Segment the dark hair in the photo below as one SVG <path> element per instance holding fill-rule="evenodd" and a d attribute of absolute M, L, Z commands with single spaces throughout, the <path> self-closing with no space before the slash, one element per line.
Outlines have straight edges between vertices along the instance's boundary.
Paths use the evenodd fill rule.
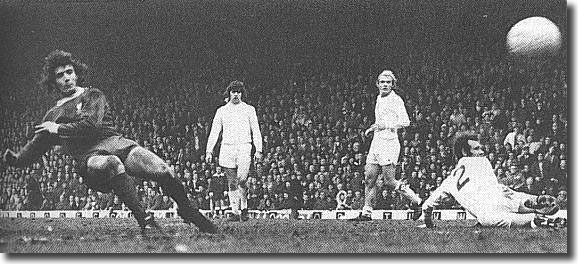
<path fill-rule="evenodd" d="M 470 151 L 470 146 L 468 142 L 470 140 L 477 141 L 478 139 L 478 135 L 470 132 L 459 132 L 454 136 L 453 149 L 454 155 L 457 160 L 461 159 L 464 155 L 463 156 L 463 152 L 469 153 L 471 150 Z"/>
<path fill-rule="evenodd" d="M 50 92 L 56 88 L 56 82 L 55 69 L 61 66 L 72 65 L 77 76 L 77 84 L 80 85 L 83 83 L 86 73 L 88 69 L 87 65 L 83 63 L 79 60 L 73 57 L 71 53 L 60 50 L 54 50 L 44 59 L 43 72 L 39 84 Z"/>
<path fill-rule="evenodd" d="M 244 83 L 240 81 L 236 80 L 234 80 L 228 85 L 224 93 L 224 96 L 229 97 L 231 91 L 241 91 L 241 92 L 245 98 L 246 96 L 246 91 Z"/>

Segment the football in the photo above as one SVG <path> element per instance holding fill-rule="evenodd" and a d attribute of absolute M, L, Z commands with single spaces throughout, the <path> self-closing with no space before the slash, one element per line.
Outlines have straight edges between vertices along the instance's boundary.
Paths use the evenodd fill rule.
<path fill-rule="evenodd" d="M 543 17 L 531 17 L 522 20 L 515 24 L 509 31 L 507 35 L 507 47 L 510 54 L 520 56 L 527 56 L 531 57 L 540 56 L 547 56 L 556 54 L 560 50 L 561 44 L 561 32 L 557 25 L 548 19 Z"/>

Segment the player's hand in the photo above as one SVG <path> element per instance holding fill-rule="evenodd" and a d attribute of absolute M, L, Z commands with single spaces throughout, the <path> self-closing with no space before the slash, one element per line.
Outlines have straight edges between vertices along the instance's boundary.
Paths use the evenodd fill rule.
<path fill-rule="evenodd" d="M 377 129 L 377 125 L 375 124 L 374 124 L 364 132 L 365 137 L 366 136 L 369 136 L 369 134 Z"/>
<path fill-rule="evenodd" d="M 557 201 L 555 197 L 548 195 L 541 195 L 536 198 L 537 205 L 536 203 L 535 209 L 536 213 L 546 215 L 552 215 L 558 212 L 559 210 L 559 206 L 557 205 Z"/>
<path fill-rule="evenodd" d="M 205 160 L 207 163 L 211 163 L 213 159 L 213 157 L 212 152 L 207 152 L 206 155 Z"/>
<path fill-rule="evenodd" d="M 256 153 L 255 151 L 254 159 L 255 157 L 255 162 L 261 162 L 262 160 L 262 156 L 263 158 L 262 152 L 258 151 Z"/>
<path fill-rule="evenodd" d="M 39 125 L 35 126 L 35 132 L 36 134 L 41 133 L 46 131 L 47 132 L 51 134 L 57 134 L 58 130 L 59 124 L 56 123 L 51 121 L 46 121 Z"/>
<path fill-rule="evenodd" d="M 18 154 L 17 154 L 10 149 L 7 149 L 4 154 L 3 156 L 3 160 L 2 161 L 7 165 L 11 165 L 9 166 L 15 165 L 18 159 Z"/>

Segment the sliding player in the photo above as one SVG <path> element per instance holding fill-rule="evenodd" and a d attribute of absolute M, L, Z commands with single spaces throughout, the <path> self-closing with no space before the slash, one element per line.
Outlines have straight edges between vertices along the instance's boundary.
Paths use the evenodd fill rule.
<path fill-rule="evenodd" d="M 498 182 L 488 158 L 483 157 L 484 153 L 478 140 L 478 135 L 467 133 L 461 133 L 456 136 L 453 148 L 454 154 L 459 161 L 455 168 L 451 173 L 423 204 L 422 208 L 426 227 L 434 227 L 431 218 L 432 210 L 450 195 L 473 216 L 477 218 L 479 225 L 486 227 L 528 227 L 547 226 L 562 227 L 566 226 L 566 219 L 560 218 L 548 218 L 543 215 L 553 215 L 559 210 L 554 197 L 547 195 L 536 196 L 514 191 Z M 420 216 L 414 216 L 415 220 Z"/>

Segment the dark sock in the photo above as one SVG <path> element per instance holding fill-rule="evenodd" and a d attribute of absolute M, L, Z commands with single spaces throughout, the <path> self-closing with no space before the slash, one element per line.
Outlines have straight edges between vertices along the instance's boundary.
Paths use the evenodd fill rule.
<path fill-rule="evenodd" d="M 217 228 L 206 217 L 200 213 L 196 204 L 192 204 L 187 197 L 185 190 L 183 186 L 179 180 L 171 176 L 163 177 L 158 180 L 158 182 L 162 189 L 164 194 L 172 198 L 177 204 L 178 208 L 177 212 L 183 219 L 187 223 L 192 223 L 196 225 L 203 232 L 213 233 L 217 232 Z"/>
<path fill-rule="evenodd" d="M 147 215 L 138 198 L 137 192 L 135 187 L 132 181 L 126 173 L 121 173 L 111 179 L 111 184 L 115 194 L 119 197 L 132 212 L 137 221 L 141 226 L 145 223 L 145 219 Z"/>
<path fill-rule="evenodd" d="M 185 191 L 184 187 L 178 179 L 172 177 L 171 175 L 167 177 L 163 177 L 157 181 L 161 187 L 164 194 L 172 198 L 177 204 L 180 210 L 199 210 L 191 203 L 187 197 L 186 191 Z"/>

